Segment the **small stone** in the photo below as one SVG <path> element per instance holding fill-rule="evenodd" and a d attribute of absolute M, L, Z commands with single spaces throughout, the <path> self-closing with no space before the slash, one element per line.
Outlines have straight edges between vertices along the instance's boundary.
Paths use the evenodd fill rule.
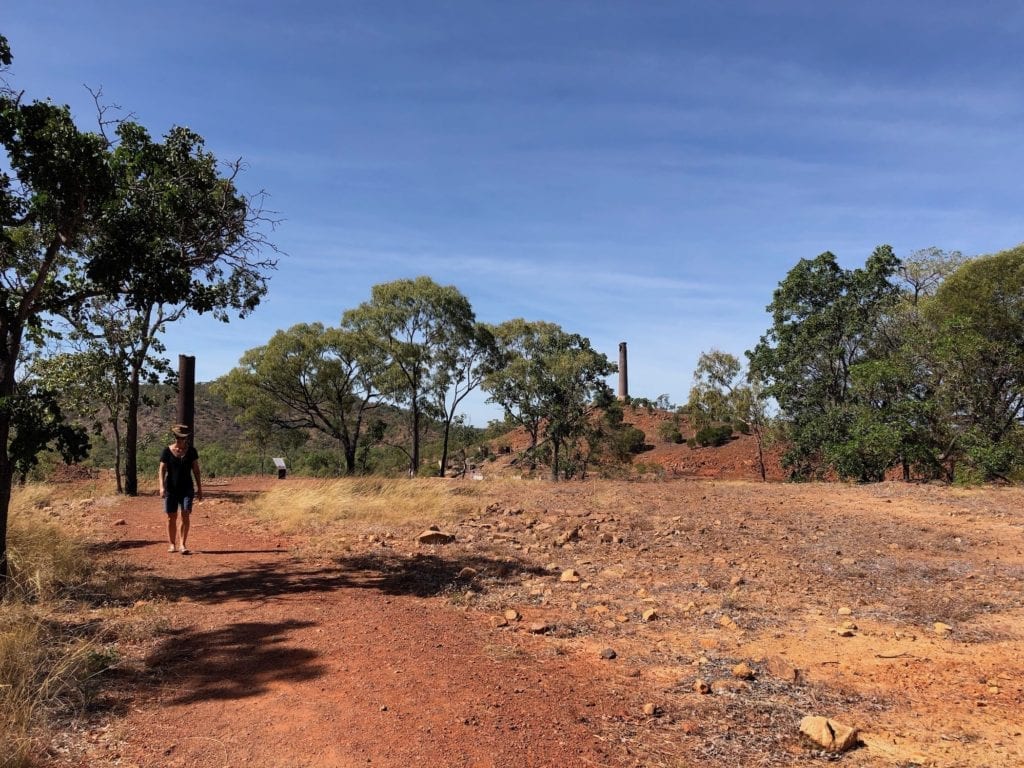
<path fill-rule="evenodd" d="M 698 679 L 694 681 L 692 688 L 695 692 L 699 694 L 705 695 L 711 693 L 711 686 L 707 682 L 702 679 Z"/>
<path fill-rule="evenodd" d="M 795 683 L 799 681 L 800 671 L 786 660 L 779 656 L 773 656 L 768 659 L 766 663 L 767 671 L 774 677 L 785 682 Z"/>
<path fill-rule="evenodd" d="M 429 545 L 442 545 L 449 544 L 455 541 L 455 535 L 444 532 L 432 527 L 420 534 L 417 538 L 418 543 Z"/>
<path fill-rule="evenodd" d="M 506 609 L 503 615 L 506 620 L 510 621 L 518 621 L 521 617 L 519 613 L 514 609 Z"/>
<path fill-rule="evenodd" d="M 123 526 L 127 525 L 127 520 L 122 518 L 118 520 L 113 523 L 114 526 Z"/>
<path fill-rule="evenodd" d="M 858 738 L 858 733 L 856 729 L 825 717 L 819 716 L 805 716 L 800 724 L 800 732 L 816 744 L 827 751 L 837 753 L 848 751 L 856 745 Z"/>
<path fill-rule="evenodd" d="M 574 569 L 569 568 L 563 571 L 560 576 L 560 582 L 569 583 L 575 583 L 580 581 L 580 574 Z"/>
<path fill-rule="evenodd" d="M 645 610 L 642 614 L 642 620 L 645 622 L 650 622 L 658 619 L 659 615 L 656 609 L 650 608 L 652 609 Z"/>
<path fill-rule="evenodd" d="M 618 656 L 615 650 L 611 648 L 604 648 L 600 653 L 600 658 L 608 660 L 614 659 Z"/>
<path fill-rule="evenodd" d="M 852 616 L 852 609 L 844 606 L 839 608 L 837 612 L 839 616 Z"/>
<path fill-rule="evenodd" d="M 457 579 L 462 580 L 470 580 L 476 577 L 478 573 L 476 569 L 469 567 L 463 567 L 457 575 Z"/>
<path fill-rule="evenodd" d="M 492 616 L 490 619 L 490 624 L 492 628 L 498 628 L 505 627 L 509 626 L 509 620 L 502 616 Z"/>
<path fill-rule="evenodd" d="M 741 680 L 750 680 L 754 678 L 755 674 L 753 669 L 745 662 L 740 662 L 732 668 L 732 676 Z"/>
<path fill-rule="evenodd" d="M 579 527 L 574 527 L 574 528 L 558 536 L 555 540 L 556 547 L 557 546 L 563 547 L 570 542 L 579 540 L 579 535 L 580 531 Z"/>
<path fill-rule="evenodd" d="M 655 704 L 651 703 L 645 703 L 642 708 L 643 713 L 647 716 L 656 716 L 659 712 L 659 708 Z"/>
<path fill-rule="evenodd" d="M 942 622 L 935 622 L 933 626 L 935 633 L 940 636 L 945 636 L 952 632 L 953 627 L 949 625 Z"/>
<path fill-rule="evenodd" d="M 533 634 L 543 634 L 548 632 L 551 630 L 551 626 L 545 622 L 533 622 L 528 627 L 528 631 Z"/>

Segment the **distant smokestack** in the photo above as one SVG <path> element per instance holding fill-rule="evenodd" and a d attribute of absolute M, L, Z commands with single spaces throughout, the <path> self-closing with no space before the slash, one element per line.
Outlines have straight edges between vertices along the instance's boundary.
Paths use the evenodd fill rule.
<path fill-rule="evenodd" d="M 618 399 L 623 400 L 628 399 L 628 382 L 627 359 L 627 343 L 623 341 L 619 345 L 619 362 L 618 366 L 619 372 Z"/>

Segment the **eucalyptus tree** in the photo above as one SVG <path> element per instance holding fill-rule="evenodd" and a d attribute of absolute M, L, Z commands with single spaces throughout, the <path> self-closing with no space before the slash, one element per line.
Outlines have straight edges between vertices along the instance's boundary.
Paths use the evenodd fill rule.
<path fill-rule="evenodd" d="M 828 452 L 836 445 L 849 440 L 852 405 L 856 402 L 853 391 L 855 365 L 870 361 L 879 326 L 891 314 L 899 299 L 899 289 L 892 281 L 900 263 L 889 246 L 882 245 L 869 256 L 863 268 L 848 270 L 839 266 L 834 255 L 827 252 L 812 260 L 802 259 L 780 283 L 768 308 L 774 322 L 755 348 L 748 353 L 750 373 L 765 384 L 764 396 L 774 398 L 789 423 L 791 443 L 784 460 L 797 478 L 821 471 L 828 460 Z"/>
<path fill-rule="evenodd" d="M 409 411 L 411 447 L 406 451 L 412 476 L 418 474 L 421 462 L 420 447 L 425 415 L 443 421 L 445 428 L 445 447 L 458 404 L 481 381 L 477 370 L 486 353 L 488 335 L 476 321 L 470 302 L 455 286 L 441 286 L 426 276 L 375 285 L 371 290 L 371 299 L 343 313 L 342 327 L 355 333 L 380 356 L 382 367 L 377 380 L 379 389 L 389 401 Z"/>
<path fill-rule="evenodd" d="M 562 449 L 583 433 L 591 418 L 595 401 L 609 395 L 609 388 L 603 379 L 618 369 L 605 355 L 593 349 L 588 339 L 577 334 L 569 334 L 553 323 L 516 319 L 500 324 L 494 331 L 498 352 L 495 364 L 485 378 L 484 387 L 490 394 L 489 400 L 503 407 L 507 420 L 523 426 L 531 437 L 530 453 L 532 462 L 541 435 L 550 442 L 552 450 L 551 473 L 554 480 L 559 478 L 559 462 Z"/>
<path fill-rule="evenodd" d="M 744 371 L 740 360 L 735 356 L 717 349 L 706 352 L 702 352 L 694 372 L 694 383 L 689 394 L 688 409 L 691 420 L 698 429 L 709 426 L 717 422 L 734 422 L 738 420 L 745 423 L 755 438 L 758 451 L 758 469 L 762 480 L 766 480 L 766 469 L 764 461 L 764 442 L 768 424 L 766 399 L 763 392 L 763 386 L 754 374 Z"/>
<path fill-rule="evenodd" d="M 935 326 L 937 335 L 935 356 L 941 373 L 941 384 L 937 392 L 946 421 L 955 427 L 954 433 L 961 452 L 983 478 L 1004 477 L 1015 467 L 1024 466 L 1024 249 L 1023 245 L 993 255 L 976 258 L 964 264 L 945 280 L 924 308 L 924 313 Z"/>
<path fill-rule="evenodd" d="M 366 419 L 380 405 L 382 397 L 376 385 L 381 371 L 381 357 L 357 334 L 349 330 L 325 327 L 320 323 L 302 323 L 276 333 L 266 345 L 245 351 L 238 365 L 216 384 L 216 389 L 229 403 L 242 409 L 241 420 L 266 438 L 274 427 L 294 436 L 312 429 L 339 442 L 344 456 L 345 473 L 351 475 L 357 471 L 359 452 L 365 441 Z"/>
<path fill-rule="evenodd" d="M 17 375 L 26 339 L 43 334 L 56 315 L 76 316 L 91 297 L 125 297 L 138 309 L 155 303 L 186 304 L 196 311 L 225 316 L 228 308 L 244 313 L 255 307 L 265 290 L 265 271 L 274 265 L 259 254 L 269 244 L 259 229 L 262 212 L 235 189 L 232 176 L 221 177 L 215 157 L 203 150 L 202 138 L 184 128 L 172 128 L 162 142 L 153 142 L 143 127 L 129 121 L 118 124 L 114 139 L 101 131 L 89 132 L 79 129 L 68 108 L 49 101 L 25 101 L 8 90 L 0 93 L 0 139 L 6 159 L 0 183 L 0 579 L 7 577 L 6 528 L 14 467 L 10 451 L 18 436 L 13 431 L 31 410 L 31 391 L 19 391 Z M 10 63 L 6 41 L 0 52 L 4 65 Z"/>
<path fill-rule="evenodd" d="M 117 205 L 107 209 L 97 236 L 90 244 L 107 271 L 96 274 L 97 281 L 118 303 L 117 312 L 109 312 L 104 304 L 76 316 L 79 326 L 119 346 L 117 354 L 128 363 L 128 395 L 126 411 L 125 487 L 129 496 L 137 493 L 138 414 L 142 381 L 171 373 L 159 337 L 169 325 L 191 312 L 211 314 L 216 319 L 226 323 L 233 314 L 244 318 L 258 305 L 267 290 L 268 273 L 277 264 L 263 252 L 274 249 L 262 230 L 273 223 L 262 210 L 262 195 L 247 196 L 239 192 L 235 183 L 242 166 L 238 160 L 223 165 L 205 149 L 202 137 L 185 128 L 173 127 L 161 142 L 154 142 L 144 127 L 121 122 L 110 163 L 117 186 Z"/>

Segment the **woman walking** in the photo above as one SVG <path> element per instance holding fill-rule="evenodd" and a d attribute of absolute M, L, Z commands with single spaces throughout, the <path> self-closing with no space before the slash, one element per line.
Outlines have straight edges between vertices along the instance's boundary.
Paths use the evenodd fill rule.
<path fill-rule="evenodd" d="M 159 464 L 159 488 L 167 518 L 167 527 L 170 553 L 179 552 L 184 555 L 190 554 L 187 544 L 193 500 L 202 500 L 201 476 L 198 453 L 190 443 L 191 434 L 188 425 L 176 424 L 171 429 L 175 441 L 163 449 Z M 181 512 L 180 538 L 177 523 L 179 508 Z"/>

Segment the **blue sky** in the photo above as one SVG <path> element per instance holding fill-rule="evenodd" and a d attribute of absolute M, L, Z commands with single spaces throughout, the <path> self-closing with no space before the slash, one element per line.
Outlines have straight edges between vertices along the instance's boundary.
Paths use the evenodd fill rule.
<path fill-rule="evenodd" d="M 367 299 L 374 283 L 423 274 L 459 288 L 488 323 L 519 317 L 557 322 L 615 358 L 619 341 L 629 342 L 630 394 L 685 402 L 699 352 L 716 347 L 740 356 L 766 331 L 772 291 L 797 260 L 831 250 L 845 266 L 859 266 L 877 244 L 890 243 L 902 257 L 929 245 L 977 256 L 1024 242 L 1024 141 L 1024 5 L 1008 2 L 529 2 L 199 2 L 4 0 L 0 26 L 16 55 L 10 82 L 28 95 L 70 104 L 85 126 L 94 115 L 88 84 L 159 135 L 175 123 L 196 129 L 220 158 L 246 160 L 243 191 L 266 190 L 283 221 L 272 237 L 284 252 L 264 303 L 250 318 L 224 325 L 203 316 L 171 329 L 166 338 L 169 355 L 195 354 L 197 379 L 210 380 L 228 371 L 246 349 L 264 344 L 276 330 L 301 322 L 337 323 L 343 311 Z M 480 397 L 469 403 L 468 415 L 478 426 L 500 414 Z"/>

